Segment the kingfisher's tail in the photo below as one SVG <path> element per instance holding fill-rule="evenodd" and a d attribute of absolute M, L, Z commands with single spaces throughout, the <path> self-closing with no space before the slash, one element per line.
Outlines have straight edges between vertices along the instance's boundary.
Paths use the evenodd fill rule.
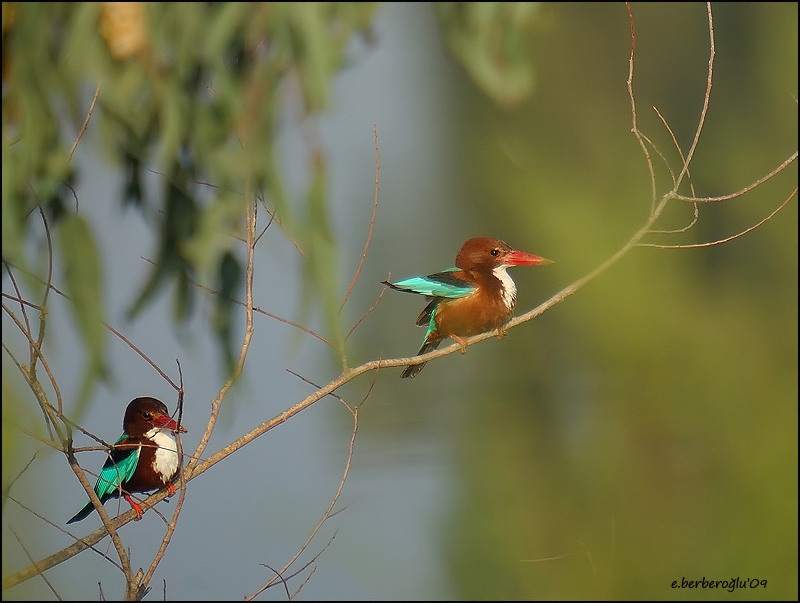
<path fill-rule="evenodd" d="M 427 362 L 421 362 L 423 363 L 413 364 L 408 366 L 401 375 L 401 378 L 414 378 L 424 367 Z M 438 348 L 441 340 L 437 340 L 424 343 L 416 355 L 421 355 L 432 351 Z"/>
<path fill-rule="evenodd" d="M 76 515 L 66 522 L 68 524 L 76 522 L 85 519 L 96 509 L 90 500 Z"/>

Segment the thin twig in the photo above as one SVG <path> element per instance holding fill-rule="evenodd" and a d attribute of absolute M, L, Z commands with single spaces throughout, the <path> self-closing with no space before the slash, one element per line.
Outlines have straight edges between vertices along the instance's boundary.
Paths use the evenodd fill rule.
<path fill-rule="evenodd" d="M 79 142 L 82 138 L 86 130 L 98 98 L 100 88 L 98 84 L 91 103 L 81 127 L 73 143 L 69 153 L 69 159 L 71 160 Z"/>
<path fill-rule="evenodd" d="M 339 307 L 339 312 L 341 313 L 357 281 L 361 271 L 372 239 L 377 212 L 379 199 L 380 179 L 380 155 L 378 141 L 377 128 L 374 124 L 373 131 L 375 146 L 375 184 L 373 208 L 367 237 L 356 272 Z"/>

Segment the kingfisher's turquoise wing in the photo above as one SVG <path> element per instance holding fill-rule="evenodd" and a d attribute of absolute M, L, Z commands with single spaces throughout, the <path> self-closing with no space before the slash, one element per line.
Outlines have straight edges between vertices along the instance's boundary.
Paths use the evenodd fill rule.
<path fill-rule="evenodd" d="M 476 290 L 476 286 L 452 274 L 459 269 L 453 268 L 448 270 L 426 276 L 413 277 L 393 283 L 388 283 L 391 287 L 403 291 L 433 297 L 458 298 L 466 296 Z"/>
<path fill-rule="evenodd" d="M 111 454 L 104 464 L 101 470 L 96 484 L 94 489 L 99 498 L 103 501 L 103 497 L 111 494 L 118 490 L 121 484 L 132 477 L 136 469 L 139 458 L 140 446 L 136 446 L 129 448 L 116 448 L 112 449 Z M 115 446 L 128 437 L 124 434 L 116 441 Z"/>

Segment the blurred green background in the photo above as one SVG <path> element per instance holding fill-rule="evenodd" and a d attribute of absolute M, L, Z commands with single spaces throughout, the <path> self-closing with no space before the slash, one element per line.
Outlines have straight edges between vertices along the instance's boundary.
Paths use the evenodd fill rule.
<path fill-rule="evenodd" d="M 429 364 L 415 380 L 399 380 L 399 368 L 380 371 L 362 412 L 356 452 L 334 541 L 299 598 L 352 600 L 707 599 L 798 598 L 797 418 L 797 198 L 759 229 L 725 244 L 695 249 L 636 248 L 592 282 L 538 318 L 511 330 L 503 341 L 489 340 Z M 344 296 L 365 242 L 374 193 L 374 124 L 380 149 L 380 206 L 366 263 L 342 317 L 342 334 L 375 303 L 381 280 L 434 272 L 450 266 L 461 243 L 473 235 L 497 236 L 520 249 L 556 260 L 552 266 L 511 270 L 518 287 L 518 314 L 529 310 L 608 259 L 645 222 L 651 207 L 651 188 L 643 155 L 632 133 L 627 87 L 630 27 L 625 3 L 556 3 L 513 5 L 509 13 L 522 20 L 522 37 L 506 40 L 513 94 L 496 103 L 450 52 L 460 41 L 442 37 L 454 20 L 469 17 L 468 5 L 376 4 L 372 39 L 354 52 L 332 86 L 330 106 L 312 127 L 282 119 L 277 154 L 290 191 L 304 189 L 308 168 L 303 139 L 324 150 L 330 224 L 316 224 L 330 236 L 338 301 Z M 227 598 L 251 591 L 257 564 L 296 550 L 331 496 L 351 424 L 350 415 L 332 403 L 303 414 L 197 481 L 162 570 L 170 582 L 170 598 Z M 699 197 L 733 193 L 770 172 L 797 149 L 797 3 L 723 3 L 713 5 L 716 51 L 710 108 L 690 176 Z M 686 153 L 695 131 L 706 85 L 709 45 L 706 5 L 699 3 L 636 3 L 636 91 L 639 125 L 677 172 L 680 158 L 652 106 L 659 108 Z M 288 365 L 322 384 L 339 373 L 328 350 L 304 343 L 282 325 L 262 321 L 259 340 L 212 451 L 309 393 L 282 369 Z M 797 186 L 796 162 L 772 181 L 733 201 L 699 207 L 698 224 L 683 234 L 650 236 L 645 240 L 669 244 L 701 243 L 729 237 L 768 216 Z M 389 291 L 346 341 L 349 366 L 368 360 L 412 355 L 424 333 L 413 325 L 424 300 Z M 265 308 L 329 334 L 327 318 L 300 312 L 320 291 L 303 287 L 297 255 L 272 230 L 262 244 L 256 298 Z M 169 304 L 159 303 L 136 325 L 125 330 L 165 365 L 180 356 L 195 399 L 210 399 L 219 385 L 218 367 L 186 332 L 175 342 L 165 335 L 173 315 Z M 98 222 L 98 246 L 134 261 L 155 254 L 151 238 L 121 243 L 131 218 L 101 207 L 118 189 L 102 181 L 102 161 L 77 190 L 83 214 Z M 56 521 L 84 501 L 61 456 L 50 451 L 11 491 Z M 71 542 L 4 504 L 3 576 L 29 563 L 9 529 L 42 547 L 31 554 L 38 559 Z M 99 402 L 128 395 L 146 380 L 129 361 L 112 363 L 117 381 L 98 390 L 87 424 L 114 438 L 122 412 Z M 100 562 L 87 555 L 49 573 L 63 598 L 95 597 Z M 121 325 L 137 283 L 128 269 L 107 269 L 111 323 Z M 7 430 L 9 387 L 4 377 L 4 488 L 28 458 L 29 440 Z M 685 579 L 768 581 L 754 589 L 674 589 L 670 584 Z M 657 228 L 681 228 L 692 221 L 693 207 L 674 202 Z M 60 340 L 66 391 L 77 391 L 74 352 Z M 39 581 L 31 581 L 3 598 L 30 599 L 53 596 Z M 340 393 L 353 403 L 366 394 L 371 376 L 347 385 Z M 69 503 L 51 500 L 41 475 L 69 492 Z M 670 189 L 669 173 L 656 156 L 657 194 Z M 196 406 L 189 436 L 203 425 L 205 406 Z M 139 553 L 156 542 L 159 532 L 133 546 Z M 257 476 L 240 501 L 241 476 Z M 125 536 L 139 539 L 147 525 L 134 525 Z"/>
<path fill-rule="evenodd" d="M 610 270 L 552 310 L 513 331 L 500 344 L 490 341 L 430 365 L 414 382 L 393 388 L 398 416 L 438 416 L 436 436 L 453 441 L 459 491 L 441 529 L 458 596 L 468 599 L 524 599 L 797 598 L 797 207 L 796 198 L 775 218 L 751 234 L 720 246 L 678 250 L 636 249 Z M 513 269 L 523 312 L 610 257 L 644 222 L 651 203 L 644 158 L 632 135 L 626 84 L 630 44 L 625 4 L 554 3 L 539 6 L 527 44 L 536 82 L 531 99 L 505 112 L 475 92 L 465 76 L 448 79 L 450 93 L 438 110 L 451 125 L 444 142 L 454 193 L 449 203 L 428 195 L 405 226 L 403 258 L 390 264 L 397 276 L 444 267 L 467 235 L 499 235 L 516 247 L 554 259 L 555 266 Z M 772 170 L 795 150 L 797 137 L 797 5 L 724 2 L 714 6 L 716 57 L 711 107 L 691 173 L 698 196 L 730 194 Z M 635 81 L 640 129 L 654 140 L 676 173 L 680 168 L 677 153 L 651 107 L 664 114 L 686 153 L 697 124 L 705 87 L 709 40 L 704 4 L 633 4 L 637 39 Z M 701 206 L 698 225 L 684 234 L 646 238 L 650 241 L 678 245 L 730 237 L 770 214 L 796 187 L 797 162 L 774 183 L 729 203 Z M 682 579 L 760 578 L 769 588 L 732 592 L 671 589 L 670 583 Z M 417 308 L 406 300 L 384 300 L 406 318 L 398 335 L 410 351 L 418 341 L 406 335 Z M 679 229 L 691 221 L 692 207 L 674 204 L 658 227 Z M 656 157 L 659 195 L 669 190 L 670 180 Z"/>

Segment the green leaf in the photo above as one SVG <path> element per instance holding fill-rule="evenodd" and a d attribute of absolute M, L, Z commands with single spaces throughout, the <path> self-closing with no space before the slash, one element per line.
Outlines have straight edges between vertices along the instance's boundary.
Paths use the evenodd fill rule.
<path fill-rule="evenodd" d="M 328 208 L 328 186 L 327 169 L 323 155 L 315 155 L 313 179 L 307 195 L 307 204 L 308 218 L 301 235 L 303 245 L 308 254 L 307 263 L 304 268 L 304 287 L 303 304 L 306 311 L 311 300 L 318 300 L 326 328 L 336 345 L 335 353 L 344 360 L 343 346 L 344 342 L 339 315 L 338 276 L 336 246 L 331 230 Z"/>
<path fill-rule="evenodd" d="M 85 395 L 95 379 L 104 377 L 107 373 L 105 362 L 105 338 L 102 267 L 99 252 L 89 225 L 78 213 L 67 214 L 58 227 L 58 235 L 67 294 L 72 303 L 71 308 L 78 330 L 86 345 L 88 356 L 88 361 L 83 388 Z"/>
<path fill-rule="evenodd" d="M 524 44 L 528 25 L 537 9 L 538 3 L 484 2 L 471 3 L 460 2 L 456 3 L 438 3 L 437 8 L 443 34 L 449 50 L 460 62 L 474 82 L 499 105 L 509 107 L 517 105 L 529 97 L 533 89 L 534 79 L 533 69 L 529 62 L 529 53 Z"/>
<path fill-rule="evenodd" d="M 236 360 L 235 350 L 233 344 L 233 337 L 236 314 L 233 312 L 239 307 L 235 300 L 242 283 L 244 271 L 240 263 L 232 252 L 228 251 L 223 256 L 219 268 L 217 287 L 219 294 L 216 299 L 214 311 L 214 326 L 222 346 L 225 367 L 231 374 L 235 368 Z"/>

